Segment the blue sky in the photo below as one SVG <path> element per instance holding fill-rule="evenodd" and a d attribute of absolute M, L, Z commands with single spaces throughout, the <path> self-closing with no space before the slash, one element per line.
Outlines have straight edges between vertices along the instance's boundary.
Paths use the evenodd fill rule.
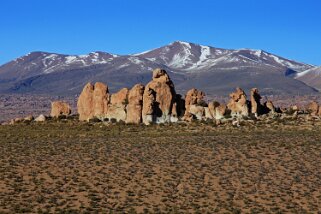
<path fill-rule="evenodd" d="M 180 40 L 224 48 L 245 48 L 262 49 L 295 60 L 317 65 L 321 65 L 321 1 L 317 0 L 182 0 L 135 0 L 15 0 L 0 0 L 0 65 L 32 51 L 43 51 L 70 54 L 83 54 L 98 50 L 119 54 L 127 54 L 139 52 L 162 46 L 176 40 Z"/>

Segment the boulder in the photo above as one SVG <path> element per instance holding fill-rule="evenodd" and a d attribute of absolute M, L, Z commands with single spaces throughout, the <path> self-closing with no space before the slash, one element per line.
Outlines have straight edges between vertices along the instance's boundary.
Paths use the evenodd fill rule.
<path fill-rule="evenodd" d="M 111 119 L 115 119 L 117 122 L 122 121 L 126 121 L 127 114 L 126 110 L 126 106 L 128 103 L 128 94 L 129 90 L 126 88 L 124 88 L 122 89 L 116 93 L 111 95 L 110 102 L 108 105 L 108 108 L 106 118 Z"/>
<path fill-rule="evenodd" d="M 227 112 L 227 106 L 225 104 L 221 104 L 216 108 L 215 109 L 215 119 L 218 120 L 223 119 L 225 116 Z"/>
<path fill-rule="evenodd" d="M 42 114 L 40 114 L 36 119 L 35 117 L 35 121 L 38 122 L 42 122 L 46 121 L 46 117 Z"/>
<path fill-rule="evenodd" d="M 228 108 L 231 112 L 231 116 L 233 117 L 237 116 L 236 117 L 248 116 L 249 115 L 249 111 L 247 97 L 245 93 L 241 88 L 237 88 L 235 92 L 230 94 L 230 100 L 227 106 Z"/>
<path fill-rule="evenodd" d="M 24 120 L 25 121 L 29 122 L 34 120 L 34 117 L 31 115 L 29 115 L 25 117 Z"/>
<path fill-rule="evenodd" d="M 77 108 L 79 115 L 79 120 L 88 120 L 94 117 L 94 108 L 93 99 L 94 87 L 91 83 L 87 83 L 83 89 L 78 99 L 77 104 Z"/>
<path fill-rule="evenodd" d="M 312 101 L 312 102 L 308 104 L 307 109 L 311 116 L 318 116 L 319 110 L 319 106 L 317 102 L 316 101 Z"/>
<path fill-rule="evenodd" d="M 296 112 L 300 111 L 299 107 L 296 105 L 292 105 L 294 106 L 291 106 L 292 111 Z"/>
<path fill-rule="evenodd" d="M 55 101 L 51 103 L 51 111 L 50 116 L 53 117 L 58 117 L 62 115 L 63 115 L 67 116 L 71 114 L 71 109 L 68 103 L 60 101 Z"/>
<path fill-rule="evenodd" d="M 142 115 L 143 103 L 144 85 L 140 84 L 137 84 L 129 91 L 128 96 L 128 104 L 126 108 L 127 113 L 126 122 L 127 123 L 131 123 L 138 124 L 142 122 Z"/>
<path fill-rule="evenodd" d="M 222 104 L 220 104 L 220 103 L 216 101 L 213 101 L 209 103 L 208 106 L 210 113 L 213 119 L 217 119 L 218 120 L 224 118 L 224 117 L 226 113 L 226 105 Z"/>
<path fill-rule="evenodd" d="M 214 119 L 214 118 L 209 108 L 210 107 L 203 107 L 204 109 L 205 119 Z"/>
<path fill-rule="evenodd" d="M 89 119 L 91 119 L 95 117 L 102 119 L 106 116 L 108 108 L 109 96 L 108 89 L 107 85 L 104 84 L 100 82 L 98 82 L 93 85 L 91 83 L 87 83 L 83 89 L 78 99 L 77 105 L 79 116 L 79 120 L 85 120 L 89 121 Z"/>
<path fill-rule="evenodd" d="M 196 119 L 201 120 L 203 120 L 205 116 L 205 107 L 197 105 L 190 105 L 189 108 L 189 113 L 192 113 L 190 114 L 195 115 Z"/>
<path fill-rule="evenodd" d="M 183 121 L 190 122 L 194 120 L 195 118 L 196 117 L 192 114 L 188 112 L 187 113 L 185 112 L 184 116 L 182 118 Z"/>
<path fill-rule="evenodd" d="M 267 108 L 270 113 L 274 114 L 275 112 L 275 108 L 272 101 L 268 101 L 266 102 L 265 102 L 264 106 Z"/>
<path fill-rule="evenodd" d="M 173 103 L 175 102 L 176 94 L 173 82 L 171 80 L 168 75 L 166 71 L 162 69 L 155 69 L 153 72 L 153 79 L 146 86 L 144 91 L 143 100 L 143 120 L 149 118 L 148 120 L 152 119 L 152 122 L 161 123 L 166 122 L 170 122 L 171 118 Z M 153 105 L 150 104 L 153 96 L 154 98 Z M 147 101 L 145 104 L 145 99 Z"/>
<path fill-rule="evenodd" d="M 257 88 L 252 88 L 251 91 L 250 102 L 251 100 L 251 113 L 255 115 L 256 118 L 260 113 L 261 115 L 262 110 L 261 103 L 260 104 L 261 97 Z"/>
<path fill-rule="evenodd" d="M 198 105 L 202 104 L 203 101 L 204 103 L 203 98 L 205 97 L 205 93 L 194 88 L 191 88 L 187 93 L 185 97 L 185 112 L 188 113 L 190 109 L 189 109 L 191 105 Z"/>
<path fill-rule="evenodd" d="M 143 103 L 142 116 L 142 120 L 145 125 L 149 125 L 150 124 L 155 120 L 154 117 L 154 104 L 156 99 L 155 98 L 156 95 L 154 90 L 150 88 L 147 89 L 145 88 L 143 96 Z"/>
<path fill-rule="evenodd" d="M 108 113 L 108 104 L 110 97 L 109 93 L 108 86 L 103 83 L 99 82 L 96 82 L 94 86 L 93 97 L 92 102 L 93 100 L 93 116 L 98 118 L 100 119 L 104 119 L 106 116 L 107 111 Z"/>
<path fill-rule="evenodd" d="M 22 118 L 14 118 L 16 119 L 11 119 L 10 123 L 8 123 L 12 125 L 23 122 L 25 120 Z"/>

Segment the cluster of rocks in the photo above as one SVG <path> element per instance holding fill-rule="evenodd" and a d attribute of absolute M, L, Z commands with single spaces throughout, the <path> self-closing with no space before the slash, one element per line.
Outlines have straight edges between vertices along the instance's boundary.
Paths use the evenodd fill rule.
<path fill-rule="evenodd" d="M 98 82 L 93 85 L 89 83 L 85 86 L 79 97 L 77 105 L 80 120 L 84 121 L 88 121 L 94 118 L 104 121 L 114 120 L 137 124 L 142 123 L 146 124 L 157 123 L 176 122 L 180 120 L 184 121 L 201 120 L 219 120 L 228 117 L 248 117 L 253 114 L 256 118 L 260 115 L 276 111 L 271 101 L 261 104 L 261 98 L 257 88 L 251 89 L 251 97 L 249 102 L 245 93 L 242 89 L 237 88 L 235 92 L 230 94 L 230 100 L 227 105 L 214 101 L 207 103 L 204 99 L 205 93 L 194 88 L 188 91 L 184 99 L 182 96 L 176 93 L 174 85 L 166 71 L 162 69 L 157 69 L 153 71 L 153 78 L 146 86 L 139 84 L 135 85 L 132 89 L 123 88 L 118 92 L 114 94 L 109 94 L 108 86 L 102 83 Z"/>
<path fill-rule="evenodd" d="M 181 104 L 180 100 L 180 96 L 176 95 L 174 85 L 165 70 L 157 69 L 153 73 L 153 79 L 145 86 L 141 84 L 137 84 L 131 89 L 124 88 L 114 94 L 109 94 L 108 86 L 102 83 L 98 82 L 93 85 L 89 83 L 85 86 L 79 97 L 77 105 L 80 120 L 85 121 L 95 118 L 104 121 L 114 120 L 118 121 L 123 121 L 127 123 L 131 123 L 138 124 L 143 122 L 144 124 L 170 122 L 176 122 L 181 112 L 178 110 Z"/>
<path fill-rule="evenodd" d="M 230 98 L 227 105 L 216 101 L 205 102 L 205 92 L 193 88 L 189 90 L 184 97 L 176 93 L 174 85 L 166 71 L 162 69 L 154 69 L 152 79 L 146 86 L 141 84 L 137 84 L 130 89 L 124 88 L 113 94 L 109 93 L 108 85 L 98 82 L 94 84 L 87 83 L 83 89 L 78 99 L 77 106 L 80 121 L 113 121 L 118 122 L 122 121 L 126 123 L 135 124 L 143 123 L 147 125 L 154 123 L 163 123 L 183 121 L 189 122 L 195 120 L 213 120 L 217 123 L 223 120 L 244 119 L 263 118 L 263 115 L 273 115 L 285 113 L 296 114 L 301 111 L 296 105 L 288 109 L 275 108 L 271 101 L 267 101 L 262 104 L 261 97 L 257 88 L 251 89 L 249 101 L 245 92 L 240 88 L 236 88 L 236 91 L 229 95 Z M 51 112 L 49 116 L 40 115 L 36 118 L 29 116 L 25 118 L 17 118 L 11 121 L 11 124 L 27 121 L 43 122 L 50 118 L 62 118 L 71 115 L 71 107 L 65 102 L 59 101 L 51 102 Z M 311 116 L 316 116 L 321 117 L 321 107 L 314 101 L 308 105 L 306 111 Z"/>
<path fill-rule="evenodd" d="M 35 117 L 32 115 L 28 115 L 27 117 L 23 118 L 18 118 L 12 119 L 9 123 L 9 124 L 13 124 L 27 122 L 33 122 L 31 121 L 40 122 L 45 122 L 47 119 L 52 118 L 62 118 L 71 115 L 71 108 L 69 104 L 65 102 L 59 101 L 55 101 L 51 103 L 51 111 L 50 116 L 46 116 L 43 114 L 38 115 L 40 116 Z"/>

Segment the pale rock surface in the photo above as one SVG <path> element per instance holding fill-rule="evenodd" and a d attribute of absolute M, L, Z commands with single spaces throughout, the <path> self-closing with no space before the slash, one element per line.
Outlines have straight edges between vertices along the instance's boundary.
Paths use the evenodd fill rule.
<path fill-rule="evenodd" d="M 78 99 L 77 105 L 79 116 L 79 120 L 85 120 L 89 121 L 89 119 L 96 117 L 100 119 L 102 119 L 106 117 L 108 106 L 109 99 L 108 86 L 103 83 L 99 82 L 98 82 L 93 85 L 91 83 L 87 83 L 83 89 Z"/>
<path fill-rule="evenodd" d="M 108 105 L 106 118 L 111 119 L 115 119 L 117 122 L 122 121 L 126 121 L 127 114 L 126 110 L 126 106 L 128 103 L 128 94 L 129 90 L 126 88 L 124 88 L 122 89 L 116 93 L 111 95 L 110 102 Z"/>
<path fill-rule="evenodd" d="M 78 99 L 77 103 L 77 107 L 79 115 L 79 120 L 88 120 L 92 118 L 93 118 L 94 114 L 93 99 L 94 87 L 91 83 L 87 83 L 83 89 Z"/>
<path fill-rule="evenodd" d="M 201 104 L 203 101 L 204 96 L 205 98 L 205 93 L 194 88 L 192 88 L 186 93 L 185 100 L 185 113 L 190 112 L 190 106 L 193 105 Z"/>
<path fill-rule="evenodd" d="M 146 85 L 143 97 L 143 119 L 144 123 L 148 121 L 152 120 L 152 122 L 160 123 L 169 122 L 171 121 L 171 117 L 173 105 L 174 101 L 175 103 L 176 94 L 173 82 L 171 80 L 168 75 L 166 71 L 162 69 L 155 69 L 153 72 L 153 79 Z M 152 102 L 152 106 L 150 101 L 154 99 L 153 104 Z M 145 102 L 146 99 L 146 104 Z"/>
<path fill-rule="evenodd" d="M 307 108 L 309 112 L 311 115 L 312 116 L 317 116 L 319 112 L 319 106 L 317 102 L 316 101 L 312 101 L 311 104 L 310 102 Z"/>
<path fill-rule="evenodd" d="M 261 112 L 261 102 L 260 104 L 261 97 L 257 88 L 252 88 L 251 91 L 250 102 L 251 100 L 251 113 L 255 115 L 257 117 Z"/>
<path fill-rule="evenodd" d="M 128 96 L 128 104 L 126 108 L 127 113 L 126 122 L 127 123 L 129 123 L 138 124 L 142 122 L 142 115 L 143 103 L 144 85 L 140 84 L 137 84 L 129 91 Z"/>
<path fill-rule="evenodd" d="M 42 114 L 40 114 L 36 119 L 35 117 L 35 121 L 38 122 L 42 122 L 46 121 L 46 117 Z"/>
<path fill-rule="evenodd" d="M 93 101 L 92 109 L 93 115 L 93 116 L 98 118 L 101 119 L 105 118 L 105 116 L 108 111 L 108 104 L 110 97 L 108 87 L 106 84 L 100 82 L 96 82 L 94 86 L 93 97 L 92 101 Z"/>
<path fill-rule="evenodd" d="M 265 107 L 269 110 L 270 113 L 274 114 L 275 113 L 275 109 L 274 105 L 272 101 L 268 101 L 265 103 Z"/>
<path fill-rule="evenodd" d="M 237 88 L 236 91 L 230 94 L 230 100 L 227 106 L 228 108 L 231 112 L 231 116 L 235 117 L 248 116 L 249 114 L 248 104 L 247 101 L 247 97 L 245 93 L 241 88 Z"/>
<path fill-rule="evenodd" d="M 154 108 L 155 96 L 155 92 L 153 89 L 149 88 L 146 90 L 146 88 L 145 88 L 143 96 L 143 103 L 142 116 L 142 120 L 145 125 L 149 125 L 149 124 L 153 123 L 154 119 Z"/>
<path fill-rule="evenodd" d="M 196 105 L 190 105 L 189 108 L 189 113 L 193 114 L 198 120 L 203 120 L 205 115 L 205 107 Z"/>
<path fill-rule="evenodd" d="M 55 101 L 51 103 L 51 111 L 50 116 L 53 117 L 58 117 L 62 115 L 67 116 L 71 114 L 71 108 L 69 104 L 65 102 L 59 101 Z"/>
<path fill-rule="evenodd" d="M 215 119 L 219 120 L 224 118 L 227 112 L 227 106 L 225 104 L 221 104 L 216 108 L 215 109 Z"/>

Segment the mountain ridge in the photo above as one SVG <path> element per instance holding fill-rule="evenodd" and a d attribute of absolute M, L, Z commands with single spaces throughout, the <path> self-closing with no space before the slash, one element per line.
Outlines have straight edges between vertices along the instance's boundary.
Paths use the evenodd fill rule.
<path fill-rule="evenodd" d="M 179 91 L 185 91 L 192 87 L 208 90 L 210 94 L 223 94 L 238 86 L 246 88 L 251 87 L 261 87 L 264 93 L 286 94 L 299 93 L 305 94 L 318 92 L 313 88 L 293 77 L 315 66 L 298 62 L 281 57 L 262 50 L 248 49 L 228 49 L 218 48 L 180 41 L 176 41 L 167 45 L 144 52 L 127 55 L 119 55 L 101 51 L 97 51 L 82 55 L 70 55 L 38 51 L 30 53 L 0 66 L 0 92 L 13 93 L 43 93 L 58 94 L 65 93 L 78 94 L 85 83 L 91 81 L 106 81 L 112 90 L 117 90 L 123 87 L 130 87 L 138 80 L 145 84 L 153 69 L 159 67 L 167 70 L 173 79 Z M 61 89 L 56 88 L 58 84 L 63 85 Z"/>

